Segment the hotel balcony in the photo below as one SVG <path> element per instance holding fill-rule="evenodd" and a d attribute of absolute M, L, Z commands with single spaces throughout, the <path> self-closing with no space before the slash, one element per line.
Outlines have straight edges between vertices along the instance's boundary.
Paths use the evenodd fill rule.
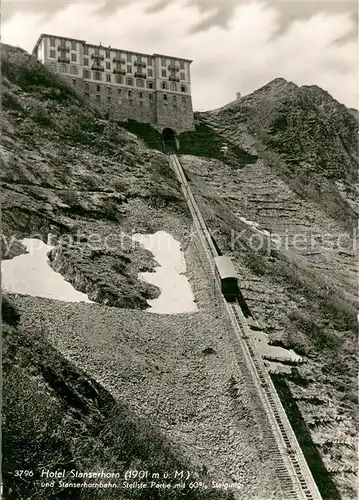
<path fill-rule="evenodd" d="M 95 63 L 91 66 L 92 71 L 93 70 L 98 71 L 104 71 L 104 67 Z"/>
<path fill-rule="evenodd" d="M 99 60 L 104 60 L 104 55 L 100 54 L 93 53 L 91 56 L 92 59 Z"/>
<path fill-rule="evenodd" d="M 180 78 L 176 76 L 172 75 L 167 78 L 171 81 L 178 82 L 180 81 Z"/>
<path fill-rule="evenodd" d="M 113 58 L 113 63 L 116 63 L 125 64 L 125 59 L 116 57 Z"/>
<path fill-rule="evenodd" d="M 70 51 L 70 47 L 65 45 L 58 45 L 58 51 L 67 52 L 69 52 Z"/>
<path fill-rule="evenodd" d="M 146 67 L 146 63 L 143 61 L 135 61 L 134 64 L 136 66 L 145 68 Z"/>
<path fill-rule="evenodd" d="M 135 77 L 136 78 L 147 78 L 147 75 L 144 73 L 137 71 L 137 73 L 136 71 L 134 75 Z"/>
<path fill-rule="evenodd" d="M 70 58 L 66 58 L 66 57 L 59 56 L 57 59 L 58 62 L 68 64 L 70 63 Z"/>
<path fill-rule="evenodd" d="M 114 68 L 113 71 L 114 74 L 123 75 L 127 74 L 126 73 L 126 70 L 118 68 Z"/>
<path fill-rule="evenodd" d="M 178 72 L 180 68 L 178 67 L 180 66 L 174 65 L 169 65 L 168 68 L 168 70 L 173 71 L 174 71 Z"/>

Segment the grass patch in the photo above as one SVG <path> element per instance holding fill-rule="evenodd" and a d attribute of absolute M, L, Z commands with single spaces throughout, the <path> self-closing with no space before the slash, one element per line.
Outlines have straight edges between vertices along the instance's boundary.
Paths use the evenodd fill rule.
<path fill-rule="evenodd" d="M 11 81 L 26 91 L 38 91 L 42 88 L 47 87 L 48 91 L 45 98 L 55 100 L 59 102 L 72 100 L 84 102 L 81 94 L 69 83 L 58 75 L 54 73 L 47 68 L 34 56 L 29 54 L 21 48 L 11 46 L 6 44 L 2 44 L 1 53 L 0 57 L 1 61 L 2 76 Z"/>

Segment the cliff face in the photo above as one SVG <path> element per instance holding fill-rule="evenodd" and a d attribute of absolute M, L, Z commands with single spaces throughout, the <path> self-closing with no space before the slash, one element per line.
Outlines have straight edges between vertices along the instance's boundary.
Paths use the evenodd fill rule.
<path fill-rule="evenodd" d="M 15 465 L 47 460 L 57 467 L 126 469 L 163 465 L 166 460 L 175 467 L 189 467 L 199 478 L 238 482 L 245 486 L 237 493 L 222 498 L 263 498 L 269 490 L 280 500 L 282 494 L 261 439 L 246 386 L 240 379 L 225 329 L 214 309 L 211 288 L 198 260 L 198 251 L 190 238 L 191 218 L 165 155 L 158 150 L 159 136 L 148 127 L 134 123 L 126 125 L 137 136 L 86 107 L 74 90 L 23 51 L 4 45 L 2 51 L 3 92 L 2 135 L 2 254 L 10 259 L 26 250 L 17 240 L 31 237 L 43 239 L 55 247 L 48 256 L 52 267 L 97 304 L 70 304 L 33 297 L 12 297 L 3 310 L 7 322 L 5 340 L 5 418 L 6 470 L 11 472 Z M 288 377 L 273 377 L 325 499 L 354 498 L 355 431 L 356 385 L 355 362 L 356 300 L 355 241 L 352 230 L 357 208 L 355 196 L 357 125 L 353 114 L 318 87 L 302 87 L 278 78 L 257 91 L 218 110 L 196 114 L 196 131 L 181 135 L 181 159 L 199 204 L 220 249 L 232 256 L 240 277 L 242 295 L 256 320 L 275 343 L 294 349 L 307 360 Z M 146 299 L 156 297 L 160 290 L 137 279 L 138 273 L 154 269 L 152 254 L 131 241 L 132 233 L 150 233 L 167 230 L 182 243 L 199 313 L 156 317 L 145 312 Z M 8 479 L 8 499 L 23 495 L 21 487 Z M 13 428 L 9 422 L 19 413 L 25 425 Z M 213 492 L 187 498 L 221 498 L 219 491 Z M 35 406 L 31 398 L 21 402 L 21 393 L 35 394 Z M 131 443 L 117 439 L 129 430 Z M 51 449 L 58 445 L 62 456 L 54 458 Z M 103 498 L 100 493 L 89 493 L 85 498 Z M 153 498 L 139 492 L 132 498 Z M 153 422 L 153 428 L 144 425 L 143 418 Z M 69 494 L 56 489 L 57 498 Z M 64 427 L 62 435 L 50 430 Z M 241 389 L 234 394 L 233 383 Z"/>

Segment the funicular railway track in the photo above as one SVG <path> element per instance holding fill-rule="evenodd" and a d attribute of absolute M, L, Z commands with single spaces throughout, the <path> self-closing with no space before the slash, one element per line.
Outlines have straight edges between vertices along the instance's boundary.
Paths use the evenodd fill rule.
<path fill-rule="evenodd" d="M 256 347 L 246 320 L 238 303 L 229 303 L 221 296 L 222 304 L 224 313 L 230 321 L 231 327 L 228 332 L 232 342 L 240 372 L 246 381 L 247 389 L 251 396 L 253 408 L 263 440 L 269 453 L 283 492 L 283 498 L 289 499 L 304 499 L 321 500 L 321 496 L 274 386 L 261 357 Z M 213 258 L 219 255 L 189 186 L 181 164 L 173 149 L 166 148 L 170 164 L 176 175 L 193 218 L 193 222 L 211 273 L 211 278 L 219 291 L 219 285 L 216 281 L 215 268 Z"/>

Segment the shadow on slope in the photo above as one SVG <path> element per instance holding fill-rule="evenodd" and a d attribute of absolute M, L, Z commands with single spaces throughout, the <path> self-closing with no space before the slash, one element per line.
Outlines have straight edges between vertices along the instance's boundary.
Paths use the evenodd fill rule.
<path fill-rule="evenodd" d="M 141 123 L 130 119 L 125 122 L 118 122 L 119 126 L 134 134 L 142 139 L 148 148 L 155 149 L 159 151 L 163 152 L 163 147 L 162 138 L 161 134 L 148 123 Z"/>
<path fill-rule="evenodd" d="M 180 134 L 179 138 L 180 146 L 179 151 L 181 154 L 185 154 L 209 158 L 222 159 L 222 161 L 243 165 L 257 162 L 258 157 L 250 154 L 227 139 L 225 139 L 213 131 L 210 127 L 196 119 L 195 122 L 195 126 L 196 130 L 193 132 L 187 132 Z M 228 151 L 225 155 L 221 152 L 221 148 L 224 144 L 228 147 Z"/>
<path fill-rule="evenodd" d="M 164 437 L 157 432 L 153 425 L 133 414 L 125 404 L 117 401 L 99 384 L 69 362 L 45 340 L 40 331 L 23 331 L 16 326 L 18 314 L 8 299 L 4 298 L 3 314 L 4 328 L 4 352 L 3 363 L 4 379 L 3 402 L 3 465 L 4 499 L 34 498 L 38 500 L 59 499 L 128 499 L 128 491 L 120 489 L 125 471 L 131 469 L 155 472 L 190 470 L 203 480 L 208 479 L 203 472 L 191 470 L 190 464 L 184 463 Z M 40 470 L 63 470 L 79 472 L 92 471 L 116 472 L 120 474 L 119 479 L 109 480 L 120 485 L 115 489 L 87 488 L 79 487 L 70 489 L 63 487 L 56 481 L 53 488 L 41 487 Z M 193 490 L 187 487 L 179 490 L 131 489 L 131 498 L 144 500 L 173 499 L 233 499 L 232 495 L 218 492 Z M 34 477 L 14 478 L 14 470 L 34 470 Z M 68 477 L 65 481 L 83 483 L 87 479 Z M 86 481 L 100 483 L 101 479 L 88 479 Z"/>
<path fill-rule="evenodd" d="M 316 445 L 313 441 L 310 433 L 301 414 L 299 407 L 293 397 L 286 381 L 281 375 L 272 375 L 272 379 L 290 422 L 292 426 L 305 457 L 314 479 L 324 500 L 340 500 L 341 497 L 331 475 L 327 471 Z"/>

